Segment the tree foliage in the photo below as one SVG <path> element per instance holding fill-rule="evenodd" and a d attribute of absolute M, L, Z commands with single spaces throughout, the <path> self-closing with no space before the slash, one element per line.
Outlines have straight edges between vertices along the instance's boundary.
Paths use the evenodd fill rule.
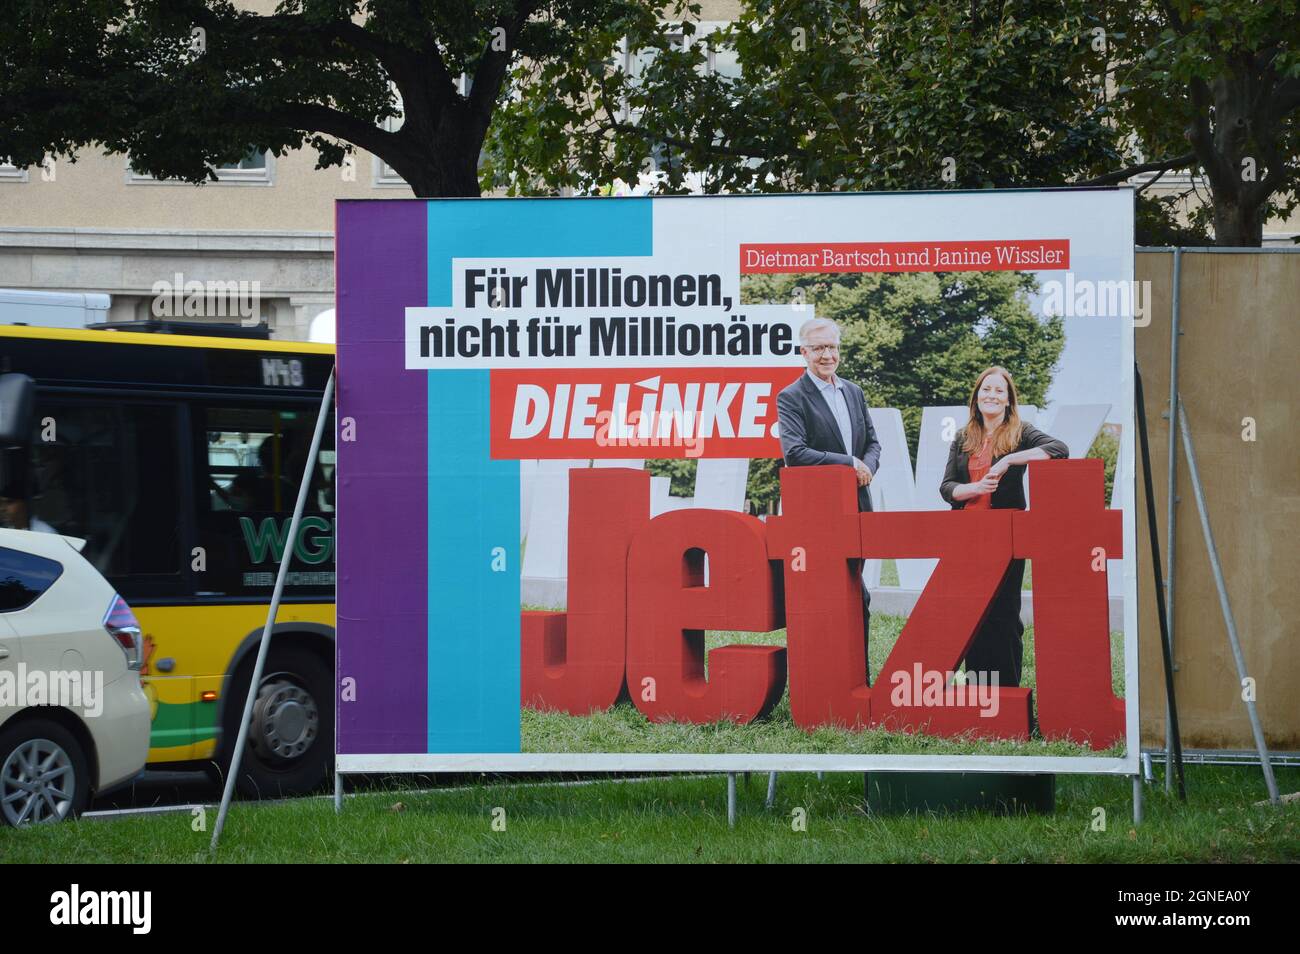
<path fill-rule="evenodd" d="M 252 148 L 280 153 L 305 146 L 315 147 L 321 167 L 339 165 L 355 146 L 371 151 L 393 167 L 420 196 L 479 195 L 478 164 L 481 148 L 511 65 L 522 59 L 540 66 L 569 57 L 592 23 L 657 9 L 638 0 L 283 0 L 270 15 L 242 9 L 227 0 L 10 0 L 0 21 L 0 154 L 23 166 L 40 163 L 47 152 L 70 156 L 89 145 L 130 155 L 133 167 L 156 176 L 200 182 L 214 177 L 213 167 L 239 162 Z"/>
<path fill-rule="evenodd" d="M 690 23 L 635 32 L 645 21 L 615 25 L 628 35 L 592 30 L 561 77 L 559 69 L 506 107 L 485 168 L 493 183 L 514 192 L 598 191 L 613 180 L 636 181 L 648 168 L 657 171 L 660 192 L 1021 187 L 1122 182 L 1139 173 L 1203 169 L 1212 190 L 1205 216 L 1179 224 L 1166 201 L 1141 200 L 1139 241 L 1201 240 L 1211 220 L 1220 244 L 1259 244 L 1262 219 L 1295 207 L 1297 144 L 1297 0 L 1214 0 L 1194 4 L 1180 0 L 1008 0 L 950 4 L 932 0 L 750 0 L 731 26 L 700 37 Z M 709 71 L 710 50 L 733 49 L 740 63 L 739 76 Z M 619 44 L 641 52 L 639 71 L 617 69 Z"/>
<path fill-rule="evenodd" d="M 1167 207 L 1146 200 L 1138 212 L 1143 241 L 1193 238 L 1211 223 L 1219 244 L 1259 244 L 1265 218 L 1295 209 L 1300 168 L 1300 0 L 970 0 L 747 0 L 734 24 L 703 37 L 697 26 L 702 8 L 689 0 L 284 0 L 268 15 L 223 0 L 10 0 L 0 21 L 0 155 L 23 167 L 90 147 L 128 154 L 139 171 L 199 183 L 257 150 L 316 149 L 321 167 L 337 165 L 357 146 L 382 158 L 422 196 L 477 195 L 484 186 L 519 194 L 599 191 L 654 169 L 665 192 L 1018 187 L 1125 181 L 1137 172 L 1200 171 L 1209 183 L 1211 201 L 1202 219 L 1178 224 Z M 736 72 L 710 71 L 709 60 L 728 50 L 739 60 Z"/>
<path fill-rule="evenodd" d="M 706 192 L 1021 186 L 1058 184 L 1072 177 L 1112 170 L 1126 161 L 1095 85 L 1104 68 L 1104 55 L 1091 47 L 1088 30 L 1098 23 L 1086 3 L 1009 3 L 957 5 L 944 3 L 750 0 L 734 24 L 701 37 L 690 24 L 629 34 L 626 43 L 648 63 L 637 73 L 609 68 L 612 52 L 623 39 L 610 32 L 592 31 L 572 67 L 557 92 L 571 108 L 559 109 L 541 82 L 503 110 L 508 117 L 494 140 L 504 184 L 519 192 L 566 187 L 590 192 L 617 178 L 634 181 L 653 156 L 664 173 L 666 191 L 682 191 L 691 172 Z M 708 71 L 709 49 L 734 49 L 741 68 L 739 77 Z M 543 70 L 558 85 L 560 65 Z M 533 136 L 504 135 L 525 127 Z M 688 42 L 674 41 L 679 29 Z"/>
<path fill-rule="evenodd" d="M 1089 458 L 1100 458 L 1104 464 L 1104 499 L 1110 502 L 1112 493 L 1119 452 L 1119 428 L 1112 425 L 1106 425 L 1098 434 L 1089 450 L 1085 456 Z"/>
<path fill-rule="evenodd" d="M 1272 216 L 1284 217 L 1294 210 L 1300 197 L 1300 2 L 1292 0 L 1131 0 L 1114 6 L 1112 15 L 1125 32 L 1114 72 L 1127 94 L 1120 98 L 1120 121 L 1151 155 L 1190 149 L 1193 161 L 1183 164 L 1206 177 L 1212 198 L 1198 224 L 1212 224 L 1217 244 L 1233 246 L 1261 245 L 1263 223 Z"/>

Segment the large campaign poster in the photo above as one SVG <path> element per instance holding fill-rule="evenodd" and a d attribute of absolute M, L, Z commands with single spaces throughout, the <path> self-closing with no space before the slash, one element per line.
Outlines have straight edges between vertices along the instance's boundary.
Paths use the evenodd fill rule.
<path fill-rule="evenodd" d="M 1148 306 L 1133 280 L 1133 195 L 1126 188 L 963 193 L 341 202 L 337 205 L 338 397 L 338 763 L 340 770 L 827 769 L 912 768 L 1134 772 L 1137 758 L 1133 332 Z"/>

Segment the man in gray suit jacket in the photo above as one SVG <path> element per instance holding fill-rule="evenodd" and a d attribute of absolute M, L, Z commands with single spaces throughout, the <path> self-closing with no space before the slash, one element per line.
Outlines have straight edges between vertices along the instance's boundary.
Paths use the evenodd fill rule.
<path fill-rule="evenodd" d="M 780 392 L 777 399 L 780 439 L 786 467 L 835 464 L 853 467 L 858 481 L 858 508 L 860 512 L 871 511 L 870 483 L 878 469 L 881 447 L 874 431 L 862 389 L 838 376 L 840 328 L 832 319 L 816 318 L 804 323 L 800 330 L 801 353 L 807 364 L 807 372 Z M 862 584 L 864 647 L 868 641 L 870 596 L 864 580 Z"/>

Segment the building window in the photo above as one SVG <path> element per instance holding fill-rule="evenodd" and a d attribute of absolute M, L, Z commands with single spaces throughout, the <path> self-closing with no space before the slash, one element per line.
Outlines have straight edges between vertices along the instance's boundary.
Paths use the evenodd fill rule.
<path fill-rule="evenodd" d="M 648 68 L 653 62 L 657 54 L 657 49 L 647 48 L 636 50 L 632 49 L 626 36 L 621 43 L 620 67 L 628 78 L 628 85 L 633 88 L 637 86 Z M 619 113 L 620 122 L 636 123 L 640 117 L 639 111 L 632 108 L 626 99 L 620 104 Z M 670 26 L 666 38 L 672 49 L 681 51 L 687 48 L 687 39 L 683 33 L 672 31 Z"/>
<path fill-rule="evenodd" d="M 705 55 L 704 72 L 709 75 L 718 75 L 724 78 L 731 79 L 739 77 L 741 72 L 737 52 L 719 42 L 714 43 L 710 40 L 716 32 L 729 26 L 729 21 L 698 21 L 693 35 L 687 36 L 676 24 L 663 24 L 665 37 L 673 50 L 684 51 L 696 47 L 704 48 Z M 628 75 L 633 87 L 654 59 L 657 52 L 654 48 L 631 50 L 626 36 L 621 43 L 621 67 Z"/>
<path fill-rule="evenodd" d="M 215 168 L 217 179 L 214 184 L 210 179 L 207 184 L 269 186 L 274 184 L 275 157 L 272 153 L 251 149 L 242 159 L 235 163 Z M 188 185 L 180 180 L 170 179 L 158 179 L 147 173 L 138 172 L 131 167 L 128 157 L 127 170 L 127 184 Z"/>
<path fill-rule="evenodd" d="M 1129 184 L 1140 186 L 1146 185 L 1155 180 L 1154 186 L 1150 187 L 1155 191 L 1165 191 L 1174 189 L 1183 190 L 1195 187 L 1204 189 L 1208 191 L 1209 185 L 1208 180 L 1204 175 L 1198 174 L 1194 175 L 1186 169 L 1169 171 L 1162 174 L 1150 172 L 1135 175 L 1128 180 Z"/>
<path fill-rule="evenodd" d="M 373 155 L 373 183 L 375 187 L 386 188 L 407 188 L 408 184 L 393 168 L 379 156 Z M 401 127 L 403 119 L 400 114 L 396 117 L 390 117 L 384 121 L 384 130 L 391 132 L 395 132 Z"/>
<path fill-rule="evenodd" d="M 407 188 L 407 183 L 390 165 L 377 155 L 372 155 L 373 165 L 373 183 L 374 187 L 393 188 Z M 395 85 L 390 84 L 390 89 L 397 108 L 397 115 L 386 118 L 383 123 L 383 129 L 388 132 L 397 132 L 401 127 L 404 120 L 402 100 L 401 96 Z"/>
<path fill-rule="evenodd" d="M 682 51 L 695 47 L 703 48 L 705 55 L 703 70 L 706 75 L 717 75 L 725 79 L 739 78 L 741 71 L 736 51 L 720 43 L 709 42 L 713 33 L 730 25 L 725 21 L 699 21 L 692 36 L 688 36 L 672 24 L 665 24 L 665 36 L 672 49 Z M 630 85 L 635 87 L 657 54 L 655 49 L 630 50 L 627 38 L 623 39 L 621 49 L 621 67 L 627 73 Z M 665 145 L 660 143 L 651 147 L 649 175 L 653 177 L 679 164 L 679 159 L 671 154 Z M 620 122 L 636 124 L 640 118 L 639 112 L 624 100 L 619 111 Z"/>
<path fill-rule="evenodd" d="M 709 34 L 726 25 L 721 23 L 703 25 L 699 33 L 705 36 L 705 42 L 708 48 L 707 68 L 709 73 L 730 80 L 739 79 L 742 72 L 738 54 L 734 49 L 720 43 L 714 44 L 708 43 L 707 38 Z"/>
<path fill-rule="evenodd" d="M 271 162 L 273 158 L 269 152 L 250 150 L 248 154 L 238 162 L 231 165 L 219 167 L 216 170 L 219 179 L 223 181 L 257 181 L 262 182 L 269 181 L 271 168 Z"/>

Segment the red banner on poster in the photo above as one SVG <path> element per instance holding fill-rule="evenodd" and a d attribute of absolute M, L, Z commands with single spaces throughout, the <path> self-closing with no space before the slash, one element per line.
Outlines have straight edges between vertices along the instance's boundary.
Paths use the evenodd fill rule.
<path fill-rule="evenodd" d="M 623 369 L 560 369 L 492 370 L 490 377 L 491 425 L 491 455 L 493 459 L 780 458 L 775 396 L 805 371 L 800 367 L 705 368 Z"/>
<path fill-rule="evenodd" d="M 769 243 L 740 245 L 740 273 L 745 274 L 774 273 L 778 274 L 880 272 L 1010 271 L 1067 270 L 1070 266 L 1069 239 L 1034 239 L 1029 240 L 818 243 Z"/>

